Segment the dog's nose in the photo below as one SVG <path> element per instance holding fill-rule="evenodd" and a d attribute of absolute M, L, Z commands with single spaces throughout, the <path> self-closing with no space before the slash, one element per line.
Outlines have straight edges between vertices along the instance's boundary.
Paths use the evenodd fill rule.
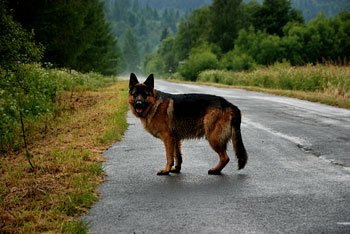
<path fill-rule="evenodd" d="M 136 108 L 141 107 L 142 109 L 143 103 L 141 100 L 137 100 L 135 103 L 135 106 Z"/>

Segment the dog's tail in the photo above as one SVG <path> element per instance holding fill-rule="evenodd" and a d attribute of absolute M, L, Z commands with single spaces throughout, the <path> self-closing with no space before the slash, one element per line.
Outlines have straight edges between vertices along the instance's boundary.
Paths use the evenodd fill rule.
<path fill-rule="evenodd" d="M 232 127 L 232 141 L 235 153 L 238 160 L 238 170 L 243 169 L 246 164 L 248 159 L 248 155 L 244 146 L 241 134 L 241 128 L 240 130 L 241 120 L 241 114 L 240 110 L 236 107 L 234 110 L 234 115 L 231 121 Z"/>

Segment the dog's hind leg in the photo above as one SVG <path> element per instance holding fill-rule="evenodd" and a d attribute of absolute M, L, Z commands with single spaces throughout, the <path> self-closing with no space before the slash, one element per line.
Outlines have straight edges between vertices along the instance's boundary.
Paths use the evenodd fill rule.
<path fill-rule="evenodd" d="M 208 174 L 220 174 L 221 170 L 226 166 L 230 159 L 229 158 L 226 152 L 227 142 L 227 137 L 221 135 L 224 134 L 224 133 L 222 129 L 220 129 L 220 126 L 216 126 L 213 131 L 208 134 L 207 135 L 207 141 L 208 139 L 210 145 L 216 153 L 218 153 L 220 159 L 218 164 L 216 167 L 212 168 L 208 171 Z"/>
<path fill-rule="evenodd" d="M 181 142 L 180 140 L 176 140 L 175 143 L 175 148 L 174 152 L 175 160 L 175 167 L 172 168 L 170 172 L 175 173 L 180 173 L 181 169 L 182 159 L 181 146 Z"/>
<path fill-rule="evenodd" d="M 218 111 L 219 110 L 213 110 L 212 112 L 208 113 L 204 120 L 205 128 L 205 136 L 213 150 L 218 154 L 220 159 L 218 164 L 216 167 L 212 168 L 208 171 L 208 174 L 220 174 L 221 170 L 225 167 L 230 160 L 226 152 L 227 142 L 231 138 L 232 134 L 231 121 L 230 117 L 231 117 L 230 113 Z"/>
<path fill-rule="evenodd" d="M 219 152 L 218 154 L 220 159 L 218 165 L 214 168 L 210 168 L 212 169 L 208 170 L 208 174 L 220 174 L 222 169 L 225 167 L 230 160 L 226 152 L 227 151 L 222 151 L 224 152 Z"/>

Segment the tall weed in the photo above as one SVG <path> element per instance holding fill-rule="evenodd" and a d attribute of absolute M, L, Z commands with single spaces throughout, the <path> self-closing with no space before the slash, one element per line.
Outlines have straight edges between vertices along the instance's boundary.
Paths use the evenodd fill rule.
<path fill-rule="evenodd" d="M 198 77 L 198 81 L 220 83 L 229 85 L 244 86 L 252 86 L 264 88 L 287 90 L 307 91 L 316 92 L 321 92 L 344 96 L 350 96 L 350 66 L 320 65 L 321 64 L 313 65 L 309 64 L 309 65 L 298 67 L 291 66 L 287 63 L 277 63 L 272 66 L 264 68 L 259 68 L 253 71 L 243 72 L 238 72 L 219 70 L 210 70 L 200 73 Z"/>

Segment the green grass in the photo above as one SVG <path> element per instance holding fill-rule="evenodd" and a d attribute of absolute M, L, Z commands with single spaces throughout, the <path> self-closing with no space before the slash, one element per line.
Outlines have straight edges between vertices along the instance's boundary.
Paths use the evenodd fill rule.
<path fill-rule="evenodd" d="M 125 102 L 128 96 L 128 92 L 121 92 L 118 94 L 118 98 L 109 102 L 110 108 L 113 108 L 113 106 L 123 106 L 123 108 L 122 108 L 109 117 L 108 120 L 111 124 L 111 127 L 105 130 L 105 132 L 101 138 L 99 138 L 100 143 L 103 144 L 108 144 L 112 142 L 121 140 L 122 136 L 121 133 L 122 133 L 126 130 L 128 126 L 125 120 L 125 114 L 127 111 L 129 107 L 123 103 L 120 102 Z"/>

